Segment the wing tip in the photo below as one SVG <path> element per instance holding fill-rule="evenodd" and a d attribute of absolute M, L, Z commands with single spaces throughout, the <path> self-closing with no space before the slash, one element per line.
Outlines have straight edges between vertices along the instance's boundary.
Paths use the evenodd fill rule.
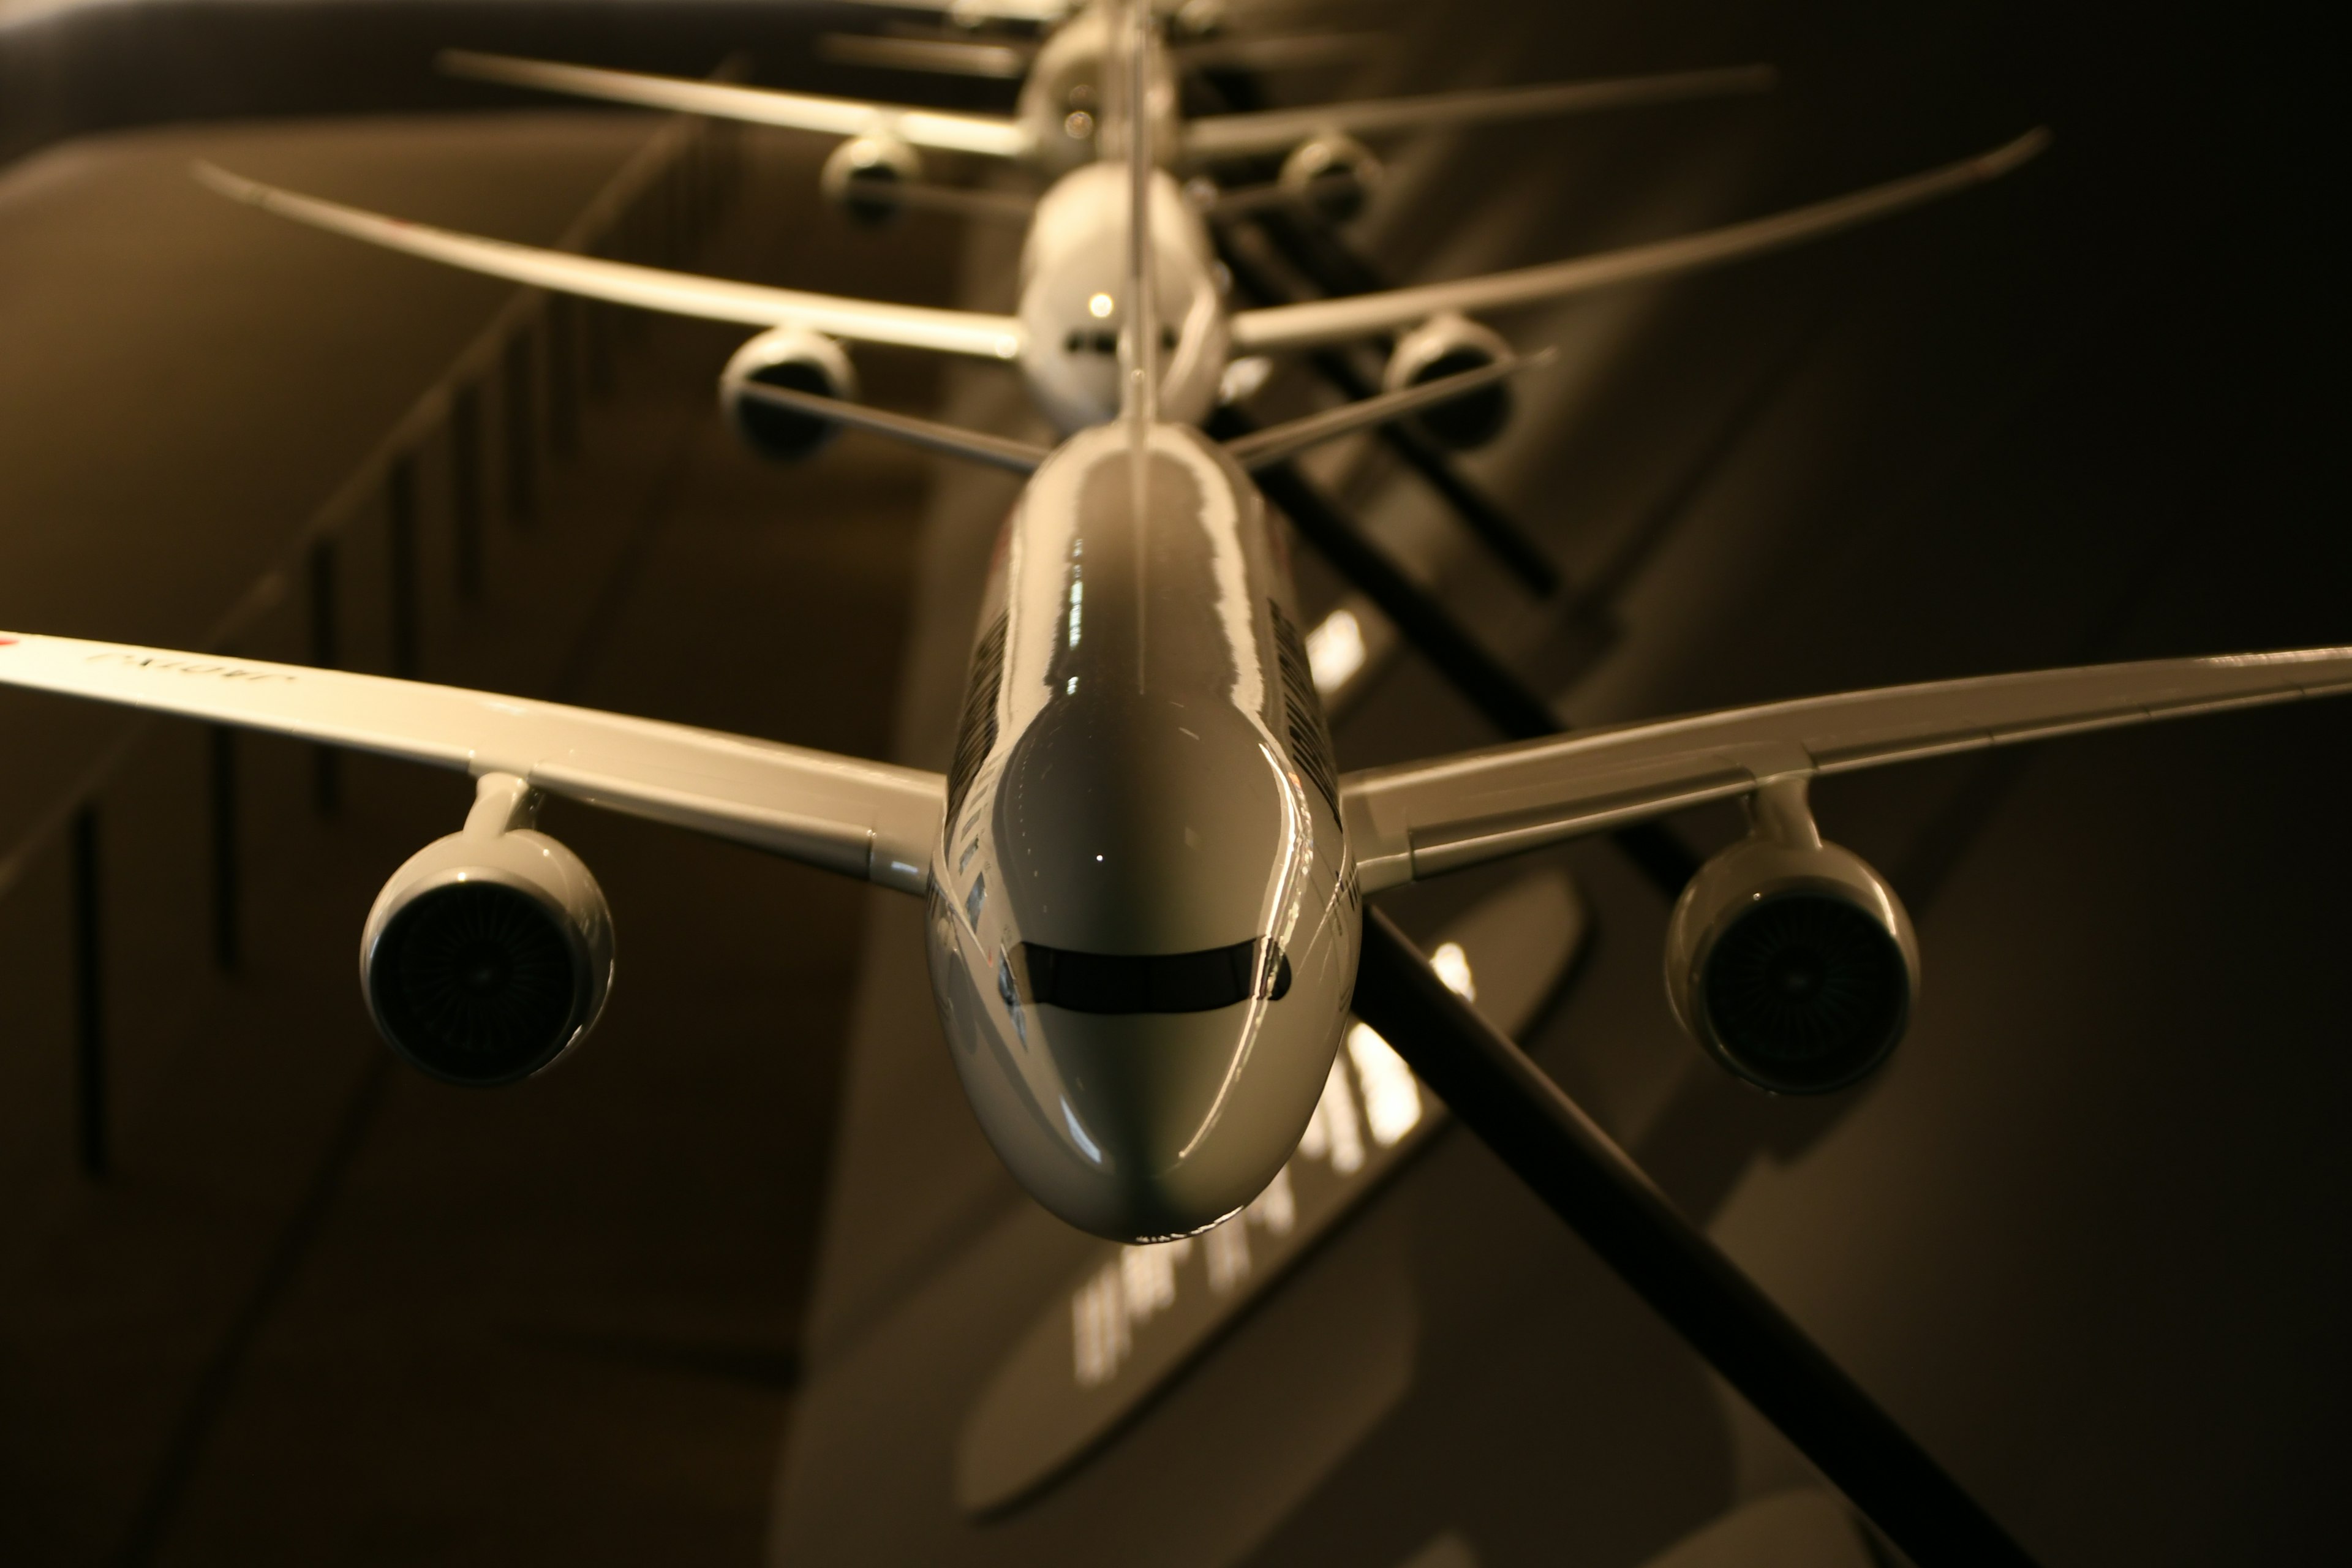
<path fill-rule="evenodd" d="M 1976 166 L 1985 179 L 2000 178 L 2039 156 L 2054 142 L 2054 132 L 2045 124 L 2035 126 L 2010 142 L 1981 155 L 1976 161 Z"/>
<path fill-rule="evenodd" d="M 476 79 L 493 79 L 501 67 L 509 63 L 509 58 L 485 52 L 456 47 L 444 47 L 434 55 L 434 68 L 442 75 Z"/>
<path fill-rule="evenodd" d="M 258 182 L 237 174 L 208 161 L 200 159 L 190 162 L 190 174 L 196 182 L 227 198 L 257 205 L 265 204 L 271 190 Z"/>

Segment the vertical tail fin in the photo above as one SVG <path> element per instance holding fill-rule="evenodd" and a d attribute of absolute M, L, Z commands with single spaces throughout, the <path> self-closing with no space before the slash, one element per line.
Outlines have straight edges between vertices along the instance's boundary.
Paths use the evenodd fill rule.
<path fill-rule="evenodd" d="M 1156 39 L 1150 0 L 1128 0 L 1123 32 L 1127 47 L 1125 125 L 1130 186 L 1130 213 L 1128 329 L 1126 332 L 1122 414 L 1130 420 L 1147 426 L 1157 419 L 1159 327 L 1152 282 L 1150 208 L 1155 166 L 1150 101 L 1151 54 Z"/>

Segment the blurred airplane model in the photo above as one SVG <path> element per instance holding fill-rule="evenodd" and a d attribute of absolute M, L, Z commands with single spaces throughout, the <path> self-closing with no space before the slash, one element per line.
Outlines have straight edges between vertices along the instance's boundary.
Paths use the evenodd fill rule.
<path fill-rule="evenodd" d="M 969 154 L 1009 161 L 1053 178 L 1118 149 L 1104 145 L 1106 90 L 1116 34 L 1114 7 L 1097 0 L 1068 12 L 1027 60 L 1014 113 L 1010 118 L 822 96 L 461 50 L 445 51 L 441 67 L 453 74 L 506 85 L 842 137 L 823 174 L 824 191 L 861 216 L 884 216 L 901 205 L 930 205 L 973 212 L 1023 208 L 1012 194 L 964 192 L 924 183 L 924 152 Z M 1242 200 L 1290 196 L 1319 205 L 1345 201 L 1378 178 L 1380 163 L 1360 137 L 1601 111 L 1763 90 L 1775 80 L 1770 67 L 1750 66 L 1179 119 L 1179 83 L 1163 50 L 1155 54 L 1149 102 L 1158 157 L 1180 173 L 1237 158 L 1283 154 L 1282 173 L 1272 185 Z"/>
<path fill-rule="evenodd" d="M 542 794 L 552 793 L 751 845 L 927 900 L 929 972 L 953 1061 L 991 1142 L 1030 1194 L 1073 1226 L 1129 1241 L 1195 1233 L 1250 1201 L 1294 1151 L 1323 1089 L 1357 976 L 1365 894 L 1710 801 L 1744 799 L 1752 831 L 1706 864 L 1680 897 L 1667 937 L 1666 984 L 1682 1025 L 1731 1071 L 1779 1091 L 1821 1091 L 1853 1081 L 1883 1059 L 1907 1026 L 1920 971 L 1915 933 L 1891 887 L 1855 855 L 1822 840 L 1805 799 L 1812 776 L 2053 735 L 2352 689 L 2352 647 L 2156 661 L 1873 690 L 1638 724 L 1339 775 L 1301 644 L 1287 559 L 1246 469 L 1516 369 L 1508 363 L 1376 397 L 1221 447 L 1185 421 L 1198 393 L 1159 374 L 1161 224 L 1182 210 L 1150 161 L 1149 129 L 1129 143 L 1116 422 L 1084 428 L 1048 450 L 901 416 L 856 411 L 869 428 L 1030 472 L 1002 533 L 982 605 L 952 767 L 943 775 L 646 720 L 364 675 L 26 634 L 0 637 L 0 682 L 257 729 L 469 772 L 478 793 L 463 830 L 424 849 L 392 875 L 363 927 L 360 978 L 376 1025 L 396 1052 L 454 1083 L 504 1084 L 546 1068 L 586 1035 L 604 1005 L 614 953 L 607 904 L 581 860 L 532 826 Z M 938 341 L 1024 342 L 1022 322 L 827 304 L 831 320 Z M 1244 330 L 1309 337 L 1350 300 Z M 751 384 L 742 395 L 803 409 L 806 395 Z M 771 290 L 698 294 L 770 310 Z"/>
<path fill-rule="evenodd" d="M 1038 202 L 1023 253 L 1017 309 L 1010 315 L 883 303 L 720 279 L 455 233 L 266 185 L 207 165 L 197 174 L 217 191 L 297 221 L 484 274 L 606 301 L 763 328 L 731 357 L 720 376 L 719 400 L 735 429 L 755 448 L 778 458 L 807 456 L 846 423 L 858 384 L 842 340 L 922 349 L 1016 364 L 1039 408 L 1065 434 L 1112 418 L 1121 403 L 1116 352 L 1134 295 L 1124 279 L 1129 174 L 1107 159 L 1063 174 Z M 1313 349 L 1402 331 L 1383 378 L 1397 392 L 1509 358 L 1508 344 L 1472 313 L 1504 311 L 1754 257 L 1857 226 L 2000 177 L 2039 153 L 2050 138 L 2039 128 L 1977 157 L 1789 211 L 1677 238 L 1487 276 L 1291 305 L 1231 311 L 1207 226 L 1171 175 L 1154 164 L 1139 174 L 1152 211 L 1150 280 L 1160 330 L 1158 403 L 1166 417 L 1197 424 L 1217 406 L 1236 358 Z M 759 384 L 810 395 L 790 405 L 748 395 Z M 1489 382 L 1478 388 L 1496 402 L 1478 423 L 1497 424 L 1508 410 Z"/>

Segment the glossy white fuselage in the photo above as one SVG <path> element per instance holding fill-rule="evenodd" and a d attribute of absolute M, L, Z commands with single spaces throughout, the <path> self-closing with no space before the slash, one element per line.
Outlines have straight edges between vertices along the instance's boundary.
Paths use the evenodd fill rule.
<path fill-rule="evenodd" d="M 1119 423 L 1073 437 L 1036 473 L 1005 526 L 986 593 L 943 832 L 933 861 L 928 940 L 933 988 L 959 1074 L 987 1134 L 1017 1179 L 1051 1211 L 1089 1232 L 1131 1240 L 1187 1234 L 1214 1223 L 1256 1195 L 1294 1150 L 1322 1090 L 1353 984 L 1361 923 L 1351 861 L 1334 804 L 1327 732 L 1298 644 L 1288 565 L 1253 484 L 1214 445 L 1187 426 Z M 1217 953 L 1235 954 L 1230 992 Z"/>
<path fill-rule="evenodd" d="M 1120 375 L 1115 344 L 1129 311 L 1128 237 L 1131 205 L 1125 166 L 1097 162 L 1064 176 L 1040 199 L 1023 249 L 1018 314 L 1024 332 L 1020 365 L 1041 411 L 1064 434 L 1110 420 L 1120 409 Z M 1212 412 L 1228 357 L 1227 314 L 1213 244 L 1204 225 L 1171 176 L 1160 172 L 1152 176 L 1150 228 L 1156 319 L 1161 325 L 1159 408 L 1163 418 L 1197 425 Z"/>
<path fill-rule="evenodd" d="M 1046 38 L 1025 74 L 1014 114 L 1026 133 L 1034 165 L 1048 175 L 1061 175 L 1097 158 L 1099 150 L 1117 153 L 1116 138 L 1121 117 L 1107 114 L 1105 99 L 1117 22 L 1115 7 L 1096 4 L 1082 7 Z M 1180 148 L 1177 87 L 1162 52 L 1155 50 L 1149 65 L 1150 85 L 1146 95 L 1157 149 Z"/>

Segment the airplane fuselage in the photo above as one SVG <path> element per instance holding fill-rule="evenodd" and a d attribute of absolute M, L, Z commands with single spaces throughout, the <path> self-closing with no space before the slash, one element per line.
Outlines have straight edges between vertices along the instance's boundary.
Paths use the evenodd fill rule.
<path fill-rule="evenodd" d="M 1127 168 L 1108 162 L 1089 164 L 1063 176 L 1040 199 L 1022 253 L 1018 315 L 1024 330 L 1020 365 L 1040 409 L 1065 434 L 1113 419 L 1121 406 L 1118 340 L 1129 307 L 1127 255 L 1130 200 Z M 1229 353 L 1227 309 L 1213 243 L 1202 217 L 1184 199 L 1174 179 L 1161 171 L 1151 177 L 1151 235 L 1156 319 L 1161 323 L 1159 407 L 1164 418 L 1196 425 L 1214 407 Z"/>
<path fill-rule="evenodd" d="M 1014 115 L 1027 132 L 1033 164 L 1050 176 L 1060 175 L 1096 159 L 1106 131 L 1118 132 L 1118 116 L 1106 117 L 1105 87 L 1114 73 L 1110 67 L 1118 17 L 1113 7 L 1092 3 L 1080 8 L 1045 39 L 1024 76 Z M 1155 148 L 1169 153 L 1181 145 L 1177 131 L 1177 87 L 1162 52 L 1155 50 L 1149 65 L 1151 85 L 1147 96 Z"/>
<path fill-rule="evenodd" d="M 1118 422 L 1072 437 L 1039 468 L 1004 527 L 984 597 L 931 884 L 928 941 L 934 994 L 965 1089 L 991 1141 L 1024 1187 L 1069 1223 L 1130 1241 L 1192 1233 L 1232 1213 L 1259 1193 L 1297 1145 L 1328 1075 L 1354 981 L 1361 918 L 1321 708 L 1307 671 L 1286 556 L 1253 484 L 1215 445 L 1188 426 Z"/>

